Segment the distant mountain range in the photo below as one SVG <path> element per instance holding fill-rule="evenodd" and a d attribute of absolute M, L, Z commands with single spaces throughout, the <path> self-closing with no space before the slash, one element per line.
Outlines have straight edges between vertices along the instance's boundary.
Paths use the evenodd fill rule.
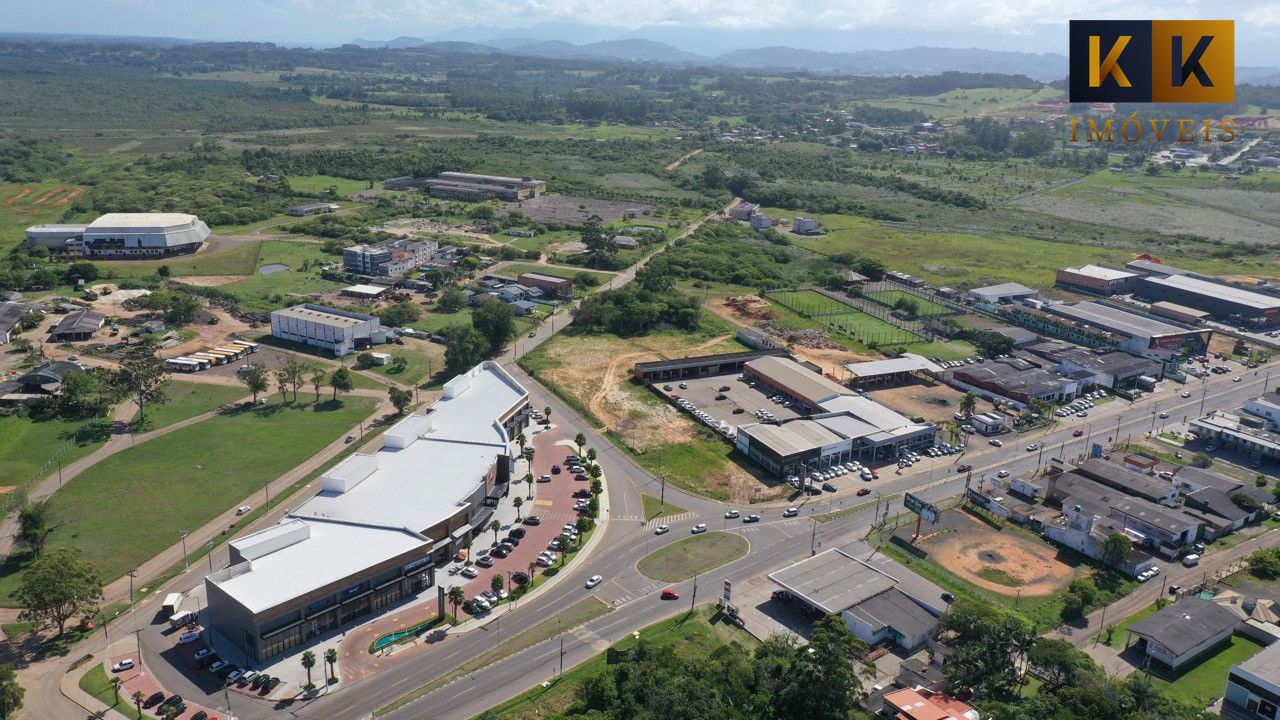
<path fill-rule="evenodd" d="M 389 41 L 354 40 L 353 44 L 367 48 L 427 48 L 445 51 L 500 52 L 550 58 L 607 60 L 786 71 L 826 72 L 862 75 L 925 75 L 951 71 L 1023 74 L 1034 79 L 1047 82 L 1063 78 L 1067 72 L 1067 57 L 1056 53 L 1041 54 L 968 48 L 919 47 L 897 50 L 866 50 L 851 52 L 824 52 L 781 46 L 734 50 L 715 56 L 698 55 L 661 42 L 642 39 L 607 40 L 578 44 L 555 40 L 537 40 L 525 38 L 501 38 L 482 43 L 434 41 L 413 37 L 399 37 Z"/>

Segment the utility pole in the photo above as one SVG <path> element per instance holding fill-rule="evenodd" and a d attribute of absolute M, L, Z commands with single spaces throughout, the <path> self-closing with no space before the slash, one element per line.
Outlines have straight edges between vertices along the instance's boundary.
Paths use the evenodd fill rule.
<path fill-rule="evenodd" d="M 1103 630 L 1105 632 L 1106 625 L 1105 621 L 1107 606 L 1103 604 L 1101 619 L 1099 636 Z M 1095 636 L 1094 641 L 1095 647 L 1097 643 L 1097 636 Z"/>
<path fill-rule="evenodd" d="M 816 556 L 816 516 L 811 516 L 812 529 L 811 540 L 811 557 Z"/>
<path fill-rule="evenodd" d="M 559 675 L 563 676 L 564 668 L 563 670 L 565 652 L 564 651 L 564 639 L 563 634 L 560 637 L 559 669 Z"/>
<path fill-rule="evenodd" d="M 691 594 L 691 602 L 690 611 L 692 612 L 694 608 L 696 602 L 697 584 L 697 574 L 695 573 L 693 586 Z"/>
<path fill-rule="evenodd" d="M 130 581 L 129 600 L 131 606 L 134 599 L 134 580 L 137 574 L 137 570 L 135 569 L 128 572 L 127 574 Z"/>
<path fill-rule="evenodd" d="M 184 530 L 180 531 L 180 535 L 182 542 L 185 569 L 189 571 L 189 559 L 185 542 L 186 538 L 189 532 Z"/>

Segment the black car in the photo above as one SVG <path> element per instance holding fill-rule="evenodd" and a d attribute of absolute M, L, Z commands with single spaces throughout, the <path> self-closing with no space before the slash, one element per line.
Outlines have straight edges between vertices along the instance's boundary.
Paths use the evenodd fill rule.
<path fill-rule="evenodd" d="M 510 550 L 500 545 L 499 547 L 495 548 L 490 552 L 490 556 L 494 557 L 503 558 L 507 557 L 510 553 Z"/>
<path fill-rule="evenodd" d="M 522 520 L 523 524 L 527 525 L 534 526 L 540 525 L 541 521 L 540 517 L 535 515 L 531 515 L 526 517 Z"/>
<path fill-rule="evenodd" d="M 512 573 L 511 578 L 512 582 L 520 586 L 527 585 L 530 581 L 529 575 L 522 571 L 519 571 Z"/>
<path fill-rule="evenodd" d="M 520 527 L 516 527 L 511 529 L 509 534 L 517 538 L 523 539 L 526 535 L 526 530 Z"/>
<path fill-rule="evenodd" d="M 553 465 L 551 472 L 553 474 L 560 474 L 562 470 L 561 466 L 559 465 Z"/>
<path fill-rule="evenodd" d="M 824 490 L 828 492 L 836 492 L 837 490 L 836 486 L 829 482 L 824 482 L 821 487 Z"/>
<path fill-rule="evenodd" d="M 507 535 L 503 540 L 503 542 L 512 546 L 513 548 L 519 545 L 520 541 L 520 538 L 513 535 Z"/>
<path fill-rule="evenodd" d="M 504 539 L 504 541 L 500 544 L 498 549 L 505 550 L 508 554 L 514 549 L 515 545 L 508 539 Z"/>
<path fill-rule="evenodd" d="M 183 699 L 181 696 L 174 694 L 176 695 L 171 696 L 160 704 L 160 707 L 164 707 L 177 705 L 181 705 L 183 703 Z"/>
<path fill-rule="evenodd" d="M 588 476 L 584 473 L 579 472 L 575 476 L 575 481 L 588 481 Z"/>
<path fill-rule="evenodd" d="M 591 491 L 586 488 L 581 488 L 573 491 L 572 497 L 577 498 L 591 498 Z"/>
<path fill-rule="evenodd" d="M 201 710 L 196 713 L 192 716 L 191 720 L 207 720 L 209 716 L 206 711 Z"/>
<path fill-rule="evenodd" d="M 269 680 L 269 675 L 259 674 L 253 678 L 250 684 L 250 688 L 253 690 L 257 690 L 265 683 Z"/>
<path fill-rule="evenodd" d="M 486 555 L 479 558 L 475 561 L 475 565 L 485 568 L 489 568 L 493 566 L 493 559 L 489 556 Z"/>
<path fill-rule="evenodd" d="M 143 705 L 145 708 L 149 708 L 163 701 L 166 697 L 165 693 L 161 691 L 156 691 L 144 701 Z"/>
<path fill-rule="evenodd" d="M 746 410 L 738 406 L 738 408 L 733 409 L 732 414 L 743 414 Z"/>

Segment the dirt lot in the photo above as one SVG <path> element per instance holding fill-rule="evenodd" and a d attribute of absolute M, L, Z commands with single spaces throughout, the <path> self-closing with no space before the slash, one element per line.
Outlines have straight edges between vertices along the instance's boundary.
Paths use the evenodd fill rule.
<path fill-rule="evenodd" d="M 928 552 L 931 558 L 968 582 L 995 592 L 1008 595 L 1039 596 L 1050 595 L 1066 587 L 1074 575 L 1073 567 L 1057 559 L 1058 552 L 1054 547 L 1014 533 L 998 531 L 962 510 L 945 511 L 938 525 L 927 527 L 917 545 Z M 993 571 L 1001 575 L 1007 582 L 996 582 L 989 579 Z"/>
<path fill-rule="evenodd" d="M 908 417 L 922 416 L 930 421 L 937 422 L 952 421 L 954 413 L 958 411 L 960 400 L 965 394 L 940 382 L 932 381 L 916 380 L 908 384 L 889 388 L 868 388 L 868 395 L 876 401 Z M 989 401 L 979 399 L 975 412 L 985 412 L 993 409 Z"/>
<path fill-rule="evenodd" d="M 181 279 L 182 284 L 205 287 L 215 287 L 230 284 L 251 277 L 247 275 L 223 275 L 219 276 L 186 276 Z"/>
<path fill-rule="evenodd" d="M 651 215 L 653 206 L 629 202 L 556 195 L 545 195 L 515 203 L 505 203 L 501 212 L 508 213 L 517 209 L 534 222 L 557 222 L 571 224 L 581 224 L 594 214 L 606 222 L 622 220 L 626 212 L 633 211 L 639 216 Z"/>
<path fill-rule="evenodd" d="M 540 369 L 539 374 L 576 398 L 609 428 L 615 431 L 629 447 L 641 451 L 687 443 L 699 437 L 701 425 L 661 399 L 648 388 L 632 380 L 632 368 L 635 362 L 710 353 L 739 351 L 743 349 L 729 336 L 692 340 L 672 334 L 625 339 L 609 337 L 557 337 L 545 351 L 556 366 Z M 701 480 L 707 485 L 737 498 L 767 499 L 782 492 L 777 488 L 767 486 L 745 469 L 733 463 L 724 463 L 720 468 L 709 468 Z"/>

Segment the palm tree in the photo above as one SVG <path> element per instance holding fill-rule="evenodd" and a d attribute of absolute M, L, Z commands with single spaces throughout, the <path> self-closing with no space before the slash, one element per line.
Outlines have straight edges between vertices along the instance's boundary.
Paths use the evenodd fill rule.
<path fill-rule="evenodd" d="M 582 449 L 585 444 L 586 440 L 584 433 L 578 433 L 575 437 L 574 441 L 576 446 L 578 450 L 578 454 L 581 458 L 582 453 Z"/>
<path fill-rule="evenodd" d="M 516 437 L 516 441 L 518 445 L 520 450 L 520 454 L 523 455 L 527 444 L 527 438 L 523 433 L 519 433 Z"/>
<path fill-rule="evenodd" d="M 505 584 L 503 576 L 500 574 L 494 574 L 491 579 L 491 589 L 493 593 L 498 594 L 504 588 Z"/>
<path fill-rule="evenodd" d="M 528 487 L 528 499 L 533 499 L 533 487 L 535 480 L 534 474 L 530 472 L 524 477 L 524 481 Z"/>
<path fill-rule="evenodd" d="M 448 600 L 453 607 L 454 623 L 456 624 L 458 619 L 457 614 L 458 607 L 466 601 L 464 590 L 459 586 L 452 586 L 448 592 L 447 596 Z"/>
<path fill-rule="evenodd" d="M 543 414 L 547 422 L 549 423 L 551 418 L 552 413 L 552 409 L 548 406 L 543 408 Z"/>
<path fill-rule="evenodd" d="M 164 720 L 175 720 L 178 714 L 178 705 L 167 705 L 162 709 L 161 714 Z"/>
<path fill-rule="evenodd" d="M 110 678 L 109 683 L 113 691 L 114 697 L 114 702 L 113 707 L 119 704 L 120 700 L 119 696 L 121 687 L 123 686 L 123 680 L 118 676 Z"/>
<path fill-rule="evenodd" d="M 329 667 L 329 676 L 336 676 L 335 666 L 338 659 L 338 654 L 335 648 L 330 648 L 325 651 L 324 658 Z"/>
<path fill-rule="evenodd" d="M 488 528 L 494 532 L 494 545 L 497 545 L 499 532 L 501 528 L 501 523 L 497 519 L 493 519 Z"/>
<path fill-rule="evenodd" d="M 587 448 L 587 459 L 592 462 L 596 462 L 597 454 L 595 448 Z"/>
<path fill-rule="evenodd" d="M 959 402 L 959 410 L 963 415 L 970 416 L 976 408 L 978 397 L 976 393 L 969 391 L 963 396 Z"/>
<path fill-rule="evenodd" d="M 142 718 L 142 703 L 146 696 L 141 690 L 138 690 L 133 693 L 131 697 L 134 702 L 138 717 Z"/>
<path fill-rule="evenodd" d="M 524 502 L 524 498 L 518 496 L 513 499 L 513 505 L 517 512 L 517 521 L 521 520 L 521 514 L 520 510 Z"/>
<path fill-rule="evenodd" d="M 313 685 L 311 677 L 311 671 L 316 663 L 316 656 L 312 651 L 308 650 L 303 653 L 301 659 L 302 666 L 306 669 L 307 675 L 307 685 Z"/>

